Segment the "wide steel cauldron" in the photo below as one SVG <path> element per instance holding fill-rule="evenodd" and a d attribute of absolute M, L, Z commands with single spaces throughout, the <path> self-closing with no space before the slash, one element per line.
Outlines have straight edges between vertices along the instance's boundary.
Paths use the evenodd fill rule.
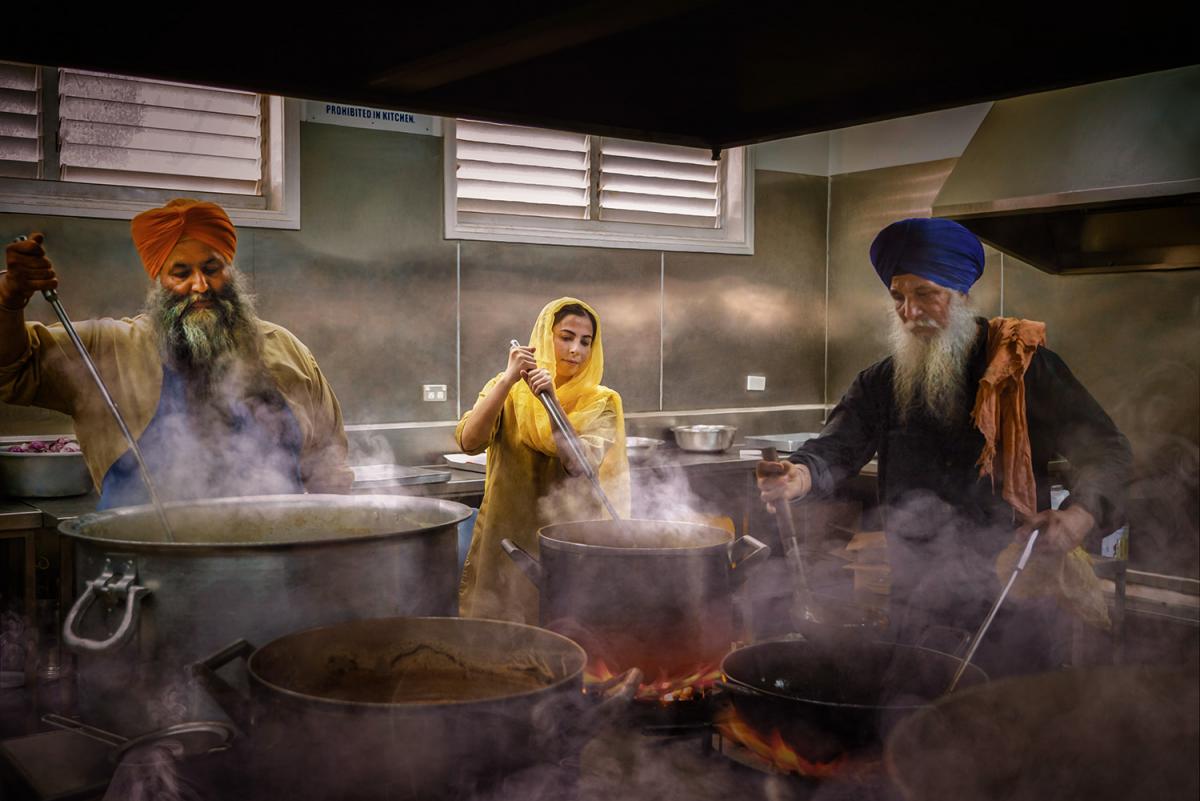
<path fill-rule="evenodd" d="M 248 734 L 247 778 L 253 798 L 350 799 L 470 798 L 533 764 L 555 765 L 579 754 L 583 730 L 597 722 L 602 709 L 582 695 L 582 675 L 586 657 L 581 647 L 567 638 L 532 626 L 500 621 L 453 618 L 395 618 L 357 621 L 290 634 L 256 649 L 242 639 L 193 667 L 201 681 Z M 223 681 L 215 671 L 236 658 L 246 658 L 250 685 L 248 698 Z"/>
<path fill-rule="evenodd" d="M 637 667 L 653 682 L 685 677 L 704 667 L 714 668 L 735 639 L 732 594 L 751 564 L 768 556 L 769 548 L 749 535 L 736 540 L 724 529 L 693 523 L 645 520 L 607 520 L 555 524 L 539 529 L 539 561 L 506 539 L 501 545 L 540 590 L 540 623 L 547 628 L 564 633 L 585 647 L 594 668 L 599 661 L 612 673 Z"/>
<path fill-rule="evenodd" d="M 175 542 L 166 543 L 152 506 L 131 507 L 90 514 L 60 525 L 60 531 L 72 540 L 77 598 L 64 623 L 64 642 L 77 653 L 80 712 L 86 722 L 129 736 L 189 720 L 220 716 L 188 679 L 187 666 L 240 636 L 263 642 L 293 631 L 355 619 L 405 614 L 435 615 L 452 613 L 457 590 L 456 527 L 471 511 L 461 504 L 434 499 L 394 496 L 289 495 L 248 497 L 166 504 Z"/>

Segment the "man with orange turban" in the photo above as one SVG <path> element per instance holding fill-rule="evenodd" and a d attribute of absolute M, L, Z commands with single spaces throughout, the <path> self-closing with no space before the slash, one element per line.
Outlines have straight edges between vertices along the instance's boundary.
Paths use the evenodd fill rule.
<path fill-rule="evenodd" d="M 339 404 L 308 349 L 285 328 L 259 319 L 233 265 L 238 236 L 226 212 L 214 203 L 180 199 L 138 215 L 131 223 L 132 237 L 151 284 L 144 311 L 134 318 L 81 321 L 75 326 L 140 446 L 160 495 L 171 500 L 278 493 L 347 491 L 354 477 L 346 464 L 347 445 Z M 0 275 L 0 401 L 51 409 L 71 415 L 92 477 L 101 494 L 100 509 L 148 502 L 133 455 L 61 326 L 25 322 L 23 309 L 35 292 L 55 288 L 58 282 L 40 233 L 6 247 L 6 272 Z"/>

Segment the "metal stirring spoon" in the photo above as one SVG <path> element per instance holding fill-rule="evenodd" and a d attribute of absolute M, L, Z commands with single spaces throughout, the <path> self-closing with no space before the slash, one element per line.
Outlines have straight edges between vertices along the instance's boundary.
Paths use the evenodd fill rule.
<path fill-rule="evenodd" d="M 65 310 L 59 301 L 56 290 L 50 289 L 41 291 L 43 296 L 53 309 L 79 354 L 111 413 L 115 419 L 135 458 L 142 478 L 163 529 L 167 542 L 175 542 L 173 532 L 167 519 L 163 505 L 156 491 L 140 449 L 116 403 L 99 373 L 90 355 L 83 344 Z M 14 241 L 24 241 L 28 238 L 22 235 Z"/>
<path fill-rule="evenodd" d="M 998 611 L 1019 575 L 1026 566 L 1040 531 L 1035 529 L 1030 535 L 1022 554 L 1007 583 L 974 636 L 962 661 L 945 692 L 947 695 L 954 691 L 971 661 L 980 643 L 990 627 Z"/>
<path fill-rule="evenodd" d="M 583 447 L 569 421 L 565 412 L 555 399 L 544 393 L 536 395 L 542 403 L 556 428 L 561 432 L 575 461 L 581 468 L 592 485 L 597 496 L 615 522 L 621 519 L 605 493 L 591 464 L 584 455 Z M 514 339 L 509 342 L 512 347 L 520 347 L 520 343 Z"/>

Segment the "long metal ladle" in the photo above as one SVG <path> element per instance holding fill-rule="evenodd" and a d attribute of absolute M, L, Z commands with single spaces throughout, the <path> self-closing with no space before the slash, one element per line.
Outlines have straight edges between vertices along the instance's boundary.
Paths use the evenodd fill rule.
<path fill-rule="evenodd" d="M 986 634 L 996 615 L 1019 575 L 1025 569 L 1040 531 L 1035 529 L 1030 535 L 1023 552 L 1005 586 L 991 608 L 988 614 L 972 639 L 968 649 L 945 692 L 947 695 L 955 690 L 971 661 L 980 643 Z"/>
<path fill-rule="evenodd" d="M 140 474 L 162 526 L 167 542 L 176 542 L 161 501 L 156 491 L 148 469 L 139 446 L 127 425 L 117 405 L 61 303 L 54 289 L 42 290 L 43 296 L 53 309 L 79 354 L 111 413 L 115 419 L 137 462 Z M 28 237 L 20 236 L 14 241 L 24 241 Z"/>
<path fill-rule="evenodd" d="M 597 475 L 590 462 L 585 455 L 582 444 L 557 399 L 545 392 L 537 395 L 545 408 L 553 424 L 562 434 L 575 461 L 580 466 L 591 483 L 595 493 L 613 520 L 617 521 L 621 519 L 602 488 Z M 519 342 L 514 339 L 509 342 L 512 347 L 521 347 Z"/>

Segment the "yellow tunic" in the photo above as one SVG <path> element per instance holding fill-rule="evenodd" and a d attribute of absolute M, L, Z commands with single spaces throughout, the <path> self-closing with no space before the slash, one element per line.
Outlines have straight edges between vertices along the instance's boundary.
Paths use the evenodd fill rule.
<path fill-rule="evenodd" d="M 485 491 L 466 560 L 460 588 L 460 615 L 538 624 L 538 591 L 500 548 L 501 539 L 508 538 L 536 557 L 538 553 L 537 529 L 550 523 L 608 518 L 586 479 L 569 477 L 557 456 L 547 455 L 523 443 L 516 423 L 515 392 L 511 390 L 485 444 L 469 453 L 487 452 Z M 602 413 L 584 430 L 578 432 L 591 452 L 592 461 L 623 458 L 623 449 L 611 449 L 620 430 L 616 392 L 612 394 Z M 628 515 L 628 497 L 610 497 L 620 513 Z M 462 431 L 474 408 L 465 413 L 456 430 L 456 440 L 462 449 Z M 500 379 L 498 375 L 482 389 L 477 406 Z"/>
<path fill-rule="evenodd" d="M 61 324 L 26 323 L 28 345 L 23 355 L 11 365 L 0 367 L 0 401 L 46 408 L 70 415 L 94 483 L 99 488 L 110 466 L 129 448 Z M 346 463 L 347 443 L 339 404 L 309 350 L 291 332 L 273 323 L 259 321 L 263 362 L 301 428 L 300 475 L 305 488 L 311 492 L 348 492 L 354 477 Z M 133 318 L 81 321 L 74 325 L 136 439 L 142 435 L 158 408 L 162 383 L 162 363 L 152 322 L 144 314 Z"/>

